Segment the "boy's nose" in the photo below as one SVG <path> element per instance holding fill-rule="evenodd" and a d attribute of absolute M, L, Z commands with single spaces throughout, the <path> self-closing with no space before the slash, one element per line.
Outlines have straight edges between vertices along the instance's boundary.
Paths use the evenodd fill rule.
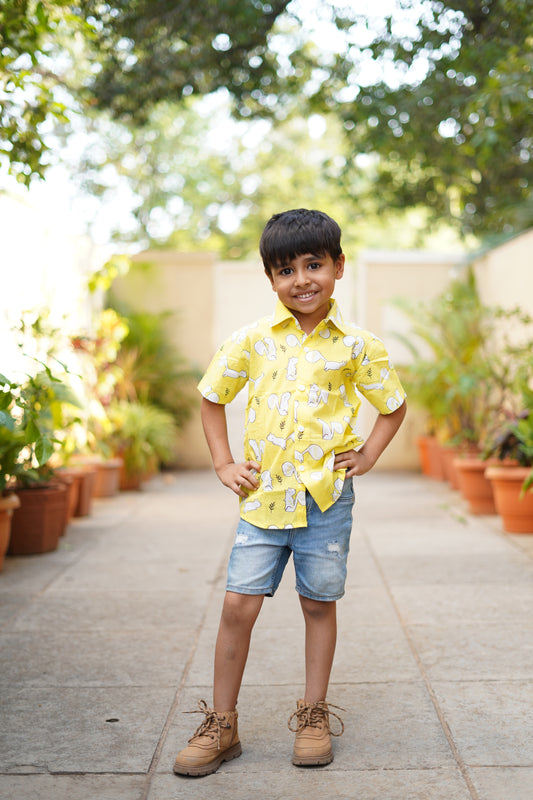
<path fill-rule="evenodd" d="M 306 285 L 310 282 L 308 270 L 298 270 L 295 275 L 296 285 L 301 286 Z"/>

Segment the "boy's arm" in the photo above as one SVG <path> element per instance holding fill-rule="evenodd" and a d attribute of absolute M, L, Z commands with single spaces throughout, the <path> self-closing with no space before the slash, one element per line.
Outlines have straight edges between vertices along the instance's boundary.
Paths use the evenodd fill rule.
<path fill-rule="evenodd" d="M 225 405 L 214 403 L 202 397 L 201 410 L 201 417 L 205 435 L 211 455 L 215 472 L 223 484 L 242 497 L 246 497 L 248 491 L 259 487 L 259 481 L 255 476 L 253 470 L 260 471 L 261 465 L 254 461 L 248 461 L 241 463 L 235 463 L 230 449 L 227 431 Z"/>
<path fill-rule="evenodd" d="M 406 412 L 406 401 L 392 413 L 385 415 L 379 414 L 371 433 L 362 448 L 358 451 L 353 450 L 337 454 L 334 463 L 335 469 L 346 468 L 346 477 L 351 477 L 357 475 L 363 475 L 371 469 L 395 435 L 404 419 Z"/>

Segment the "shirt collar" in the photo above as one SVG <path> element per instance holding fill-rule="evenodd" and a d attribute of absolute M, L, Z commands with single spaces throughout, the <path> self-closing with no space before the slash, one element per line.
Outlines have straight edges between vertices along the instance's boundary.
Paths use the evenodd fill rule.
<path fill-rule="evenodd" d="M 338 328 L 340 332 L 345 336 L 348 332 L 336 300 L 332 298 L 330 301 L 330 309 L 327 316 L 323 322 L 327 325 L 331 324 Z M 279 300 L 278 301 L 272 319 L 272 328 L 290 320 L 296 320 L 291 311 Z"/>

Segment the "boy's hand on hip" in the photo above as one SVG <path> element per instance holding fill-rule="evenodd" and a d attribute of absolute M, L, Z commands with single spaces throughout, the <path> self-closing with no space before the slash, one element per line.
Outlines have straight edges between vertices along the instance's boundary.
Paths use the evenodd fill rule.
<path fill-rule="evenodd" d="M 216 472 L 221 482 L 239 496 L 244 497 L 248 497 L 248 492 L 259 487 L 260 483 L 256 475 L 261 469 L 261 465 L 253 460 L 240 463 L 230 462 L 217 469 Z"/>
<path fill-rule="evenodd" d="M 373 467 L 375 462 L 370 459 L 362 450 L 359 451 L 352 450 L 336 454 L 334 464 L 334 469 L 346 469 L 346 479 L 358 475 L 362 475 L 366 473 Z"/>

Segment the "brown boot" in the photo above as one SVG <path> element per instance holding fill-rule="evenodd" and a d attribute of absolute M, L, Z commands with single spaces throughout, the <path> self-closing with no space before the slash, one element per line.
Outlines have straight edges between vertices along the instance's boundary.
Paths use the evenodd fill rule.
<path fill-rule="evenodd" d="M 329 764 L 334 759 L 330 735 L 341 736 L 344 730 L 344 725 L 340 717 L 330 710 L 330 706 L 327 702 L 307 703 L 303 700 L 297 700 L 297 709 L 291 716 L 288 723 L 289 729 L 296 733 L 292 763 L 298 766 L 313 766 Z M 341 728 L 339 734 L 331 731 L 329 721 L 330 714 L 340 722 Z M 296 728 L 291 727 L 291 722 L 296 716 Z M 345 710 L 337 706 L 331 706 L 340 710 Z"/>
<path fill-rule="evenodd" d="M 242 752 L 238 734 L 237 711 L 218 713 L 213 709 L 208 709 L 206 702 L 202 700 L 198 702 L 199 710 L 185 713 L 205 713 L 205 718 L 191 738 L 187 747 L 178 753 L 173 770 L 176 774 L 200 777 L 215 772 L 222 763 L 238 757 Z"/>

